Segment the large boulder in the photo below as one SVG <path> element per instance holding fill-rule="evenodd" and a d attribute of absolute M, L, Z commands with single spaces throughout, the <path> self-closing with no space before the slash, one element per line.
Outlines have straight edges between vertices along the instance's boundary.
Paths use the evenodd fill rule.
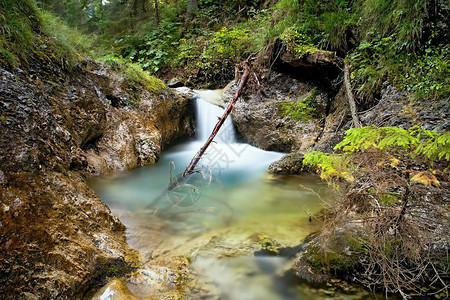
<path fill-rule="evenodd" d="M 242 98 L 236 102 L 232 114 L 234 123 L 238 134 L 242 140 L 262 149 L 283 152 L 306 151 L 312 148 L 316 143 L 323 130 L 323 120 L 326 114 L 329 98 L 327 93 L 318 85 L 297 80 L 286 75 L 276 74 L 268 79 L 268 88 L 261 93 L 245 92 Z M 225 89 L 221 100 L 225 103 L 229 102 L 233 97 L 237 87 L 233 80 Z"/>

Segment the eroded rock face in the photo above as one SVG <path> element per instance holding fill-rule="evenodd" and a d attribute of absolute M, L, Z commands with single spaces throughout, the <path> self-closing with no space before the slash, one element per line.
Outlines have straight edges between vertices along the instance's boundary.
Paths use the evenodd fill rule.
<path fill-rule="evenodd" d="M 0 260 L 1 267 L 0 288 L 2 295 L 8 299 L 19 298 L 27 298 L 30 294 L 39 299 L 47 299 L 79 297 L 100 278 L 109 273 L 111 266 L 120 266 L 125 267 L 128 248 L 124 240 L 124 227 L 120 221 L 110 213 L 109 209 L 93 192 L 78 173 L 70 171 L 66 174 L 51 171 L 44 174 L 34 174 L 26 173 L 9 175 L 9 184 L 3 186 L 0 192 L 1 202 L 0 213 L 2 253 Z"/>
<path fill-rule="evenodd" d="M 262 93 L 245 92 L 242 99 L 236 102 L 233 112 L 233 121 L 242 140 L 262 149 L 282 152 L 305 151 L 311 149 L 316 143 L 317 138 L 321 135 L 323 127 L 322 123 L 327 109 L 328 95 L 319 86 L 309 83 L 305 83 L 281 74 L 277 74 L 268 80 L 269 87 Z M 222 99 L 225 104 L 232 99 L 236 90 L 236 83 L 232 82 L 225 89 Z M 312 111 L 310 115 L 303 115 L 292 112 L 300 103 L 308 101 Z"/>
<path fill-rule="evenodd" d="M 441 131 L 450 130 L 450 101 L 434 102 L 436 101 L 412 101 L 405 92 L 400 92 L 396 89 L 390 86 L 386 86 L 381 94 L 381 98 L 375 106 L 365 112 L 359 114 L 361 120 L 364 126 L 395 126 L 403 128 L 409 128 L 414 125 L 418 125 L 424 129 Z M 330 100 L 328 111 L 321 121 L 323 125 L 319 134 L 315 136 L 314 143 L 310 143 L 311 147 L 307 148 L 300 147 L 292 149 L 293 155 L 284 157 L 270 166 L 269 172 L 277 174 L 278 171 L 281 174 L 297 174 L 300 170 L 302 154 L 310 150 L 332 153 L 334 146 L 343 139 L 344 132 L 352 127 L 352 124 L 344 87 L 341 87 L 337 94 Z M 256 127 L 263 127 L 268 125 L 257 124 L 257 126 L 248 122 L 246 123 L 249 132 L 257 131 Z M 277 137 L 282 145 L 284 140 L 282 136 Z M 263 122 L 269 124 L 274 121 L 264 120 Z M 252 105 L 248 110 L 251 111 L 256 110 Z M 245 138 L 248 134 L 244 132 L 242 134 Z M 260 139 L 266 138 L 263 134 Z M 300 159 L 293 159 L 298 156 Z"/>
<path fill-rule="evenodd" d="M 381 91 L 381 98 L 376 106 L 365 112 L 360 115 L 361 120 L 365 126 L 369 126 L 373 125 L 380 126 L 397 126 L 403 128 L 409 128 L 414 125 L 417 125 L 424 129 L 441 131 L 450 130 L 450 100 L 438 102 L 425 99 L 421 100 L 413 100 L 404 92 L 400 92 L 395 87 L 387 86 Z"/>
<path fill-rule="evenodd" d="M 79 66 L 70 72 L 63 71 L 57 64 L 32 59 L 26 72 L 19 69 L 10 71 L 0 68 L 0 243 L 1 247 L 0 264 L 0 293 L 4 298 L 68 299 L 79 298 L 88 289 L 106 275 L 117 275 L 125 270 L 130 257 L 134 255 L 125 242 L 124 226 L 86 184 L 88 174 L 109 174 L 155 162 L 163 148 L 174 140 L 192 133 L 190 102 L 166 90 L 157 96 L 145 91 L 139 92 L 141 101 L 136 101 L 136 96 L 128 93 L 126 80 L 107 67 L 94 62 L 88 62 L 84 69 Z"/>
<path fill-rule="evenodd" d="M 160 152 L 168 145 L 174 141 L 193 134 L 193 115 L 191 98 L 179 96 L 167 88 L 157 95 L 153 95 L 147 91 L 140 92 L 140 101 L 134 101 L 133 105 L 122 107 L 116 107 L 109 105 L 106 115 L 108 120 L 107 125 L 101 136 L 84 146 L 89 164 L 89 171 L 94 175 L 106 175 L 154 163 L 158 160 Z M 126 79 L 117 75 L 109 69 L 104 67 L 99 67 L 89 72 L 99 81 L 104 82 L 102 94 L 111 95 L 116 99 L 132 99 L 132 95 L 128 95 Z"/>

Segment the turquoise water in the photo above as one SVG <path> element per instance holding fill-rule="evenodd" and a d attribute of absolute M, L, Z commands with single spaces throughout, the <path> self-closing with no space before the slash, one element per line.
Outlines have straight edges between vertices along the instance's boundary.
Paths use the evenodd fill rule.
<path fill-rule="evenodd" d="M 306 236 L 320 227 L 318 220 L 309 221 L 309 216 L 318 213 L 332 193 L 316 176 L 270 176 L 264 172 L 271 160 L 261 160 L 261 150 L 247 146 L 242 169 L 238 161 L 227 169 L 222 168 L 213 176 L 197 174 L 196 179 L 188 183 L 199 190 L 190 203 L 177 203 L 176 196 L 170 196 L 167 192 L 170 174 L 170 162 L 174 162 L 178 174 L 186 166 L 199 145 L 196 141 L 176 146 L 163 153 L 159 162 L 154 165 L 134 170 L 115 178 L 93 180 L 90 184 L 127 227 L 128 243 L 143 254 L 142 264 L 148 268 L 156 258 L 186 255 L 190 257 L 192 273 L 204 286 L 187 286 L 186 299 L 260 299 L 264 300 L 303 299 L 374 299 L 373 294 L 363 291 L 351 294 L 327 290 L 326 286 L 312 286 L 304 282 L 299 283 L 289 270 L 293 263 L 293 257 L 269 256 L 262 251 L 257 238 L 267 237 L 279 247 L 295 247 L 301 244 Z M 148 287 L 134 284 L 128 287 L 136 297 L 151 294 Z M 280 153 L 264 153 L 275 160 Z M 190 193 L 189 188 L 180 192 L 181 196 Z"/>
<path fill-rule="evenodd" d="M 135 280 L 147 274 L 154 274 L 163 268 L 164 272 L 177 267 L 171 262 L 185 256 L 190 260 L 189 278 L 184 291 L 187 299 L 240 299 L 247 300 L 321 299 L 373 299 L 372 294 L 362 291 L 351 294 L 331 291 L 326 287 L 314 287 L 306 283 L 299 283 L 290 271 L 294 260 L 295 251 L 291 250 L 289 255 L 274 256 L 273 250 L 300 246 L 307 235 L 320 228 L 320 221 L 309 217 L 320 211 L 325 201 L 330 201 L 331 191 L 315 176 L 270 176 L 265 171 L 270 163 L 282 157 L 282 153 L 268 152 L 234 141 L 233 127 L 227 126 L 216 143 L 212 144 L 198 166 L 200 171 L 172 189 L 167 189 L 183 171 L 202 144 L 201 140 L 187 142 L 171 148 L 163 153 L 156 164 L 131 171 L 114 178 L 93 179 L 90 185 L 127 227 L 127 238 L 130 245 L 141 252 L 141 270 L 123 281 L 130 294 L 138 297 L 151 296 L 157 299 L 170 292 L 172 287 L 164 283 L 162 287 L 143 279 Z M 198 111 L 213 117 L 202 125 L 213 127 L 220 110 L 202 102 Z"/>
<path fill-rule="evenodd" d="M 221 227 L 228 223 L 261 218 L 272 223 L 268 231 L 274 231 L 282 224 L 290 222 L 302 222 L 307 220 L 308 215 L 319 211 L 322 206 L 321 199 L 313 193 L 302 189 L 299 184 L 305 185 L 322 194 L 328 191 L 326 186 L 313 176 L 271 176 L 264 173 L 270 162 L 280 158 L 283 154 L 263 151 L 245 144 L 215 145 L 214 151 L 225 153 L 231 146 L 239 156 L 229 154 L 228 163 L 208 165 L 200 164 L 203 173 L 194 174 L 187 182 L 173 190 L 169 190 L 172 165 L 172 178 L 179 176 L 201 145 L 199 142 L 190 142 L 174 147 L 162 154 L 161 159 L 154 165 L 137 169 L 115 178 L 104 179 L 98 178 L 91 181 L 91 185 L 112 210 L 131 211 L 142 213 L 152 213 L 168 221 L 173 217 L 179 219 L 183 215 L 190 215 L 185 221 L 193 225 L 203 224 L 203 230 Z M 295 242 L 301 242 L 301 238 L 305 235 L 302 228 L 297 228 L 299 239 Z M 312 230 L 306 229 L 307 234 Z"/>

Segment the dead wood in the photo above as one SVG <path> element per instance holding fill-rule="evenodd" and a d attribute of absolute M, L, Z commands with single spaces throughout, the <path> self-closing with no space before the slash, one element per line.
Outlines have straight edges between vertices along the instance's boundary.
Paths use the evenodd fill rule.
<path fill-rule="evenodd" d="M 362 123 L 361 123 L 357 114 L 356 105 L 353 95 L 351 87 L 348 63 L 344 63 L 344 82 L 346 90 L 348 102 L 349 104 L 353 122 L 353 126 L 357 128 L 358 128 L 362 127 Z"/>
<path fill-rule="evenodd" d="M 233 99 L 229 104 L 227 108 L 224 113 L 215 126 L 211 134 L 205 143 L 193 158 L 190 163 L 185 170 L 182 175 L 184 177 L 195 172 L 195 168 L 201 158 L 211 143 L 228 116 L 231 112 L 235 103 L 239 97 L 247 81 L 250 71 L 249 57 L 247 60 L 242 63 L 244 70 L 237 90 Z"/>

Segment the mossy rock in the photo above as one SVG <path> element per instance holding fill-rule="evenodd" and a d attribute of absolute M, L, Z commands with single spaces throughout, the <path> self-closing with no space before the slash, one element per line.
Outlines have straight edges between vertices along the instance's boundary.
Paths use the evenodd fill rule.
<path fill-rule="evenodd" d="M 280 102 L 278 104 L 278 115 L 282 117 L 290 116 L 293 120 L 298 121 L 307 121 L 318 117 L 320 113 L 317 107 L 317 103 L 316 99 L 320 92 L 318 89 L 315 89 L 310 92 L 308 96 L 303 99 L 300 99 L 296 101 Z"/>
<path fill-rule="evenodd" d="M 345 230 L 338 232 L 336 231 L 332 234 L 326 237 L 316 234 L 309 239 L 311 239 L 306 246 L 296 263 L 296 272 L 298 277 L 315 282 L 324 282 L 335 276 L 345 278 L 349 275 L 355 275 L 361 267 L 361 261 L 367 253 L 367 249 L 364 246 L 363 239 L 358 235 L 357 231 L 351 230 Z"/>
<path fill-rule="evenodd" d="M 295 153 L 290 153 L 282 157 L 281 159 L 274 162 L 268 167 L 267 171 L 269 174 L 286 175 L 291 174 L 314 173 L 316 169 L 310 165 L 305 165 L 301 162 L 303 162 L 303 153 L 293 152 Z"/>

